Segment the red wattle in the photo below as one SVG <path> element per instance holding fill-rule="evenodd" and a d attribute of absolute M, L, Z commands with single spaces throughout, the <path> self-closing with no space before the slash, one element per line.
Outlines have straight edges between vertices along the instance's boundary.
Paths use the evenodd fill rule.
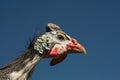
<path fill-rule="evenodd" d="M 58 53 L 57 48 L 53 48 L 50 53 L 50 56 L 55 57 L 53 56 L 58 56 Z"/>

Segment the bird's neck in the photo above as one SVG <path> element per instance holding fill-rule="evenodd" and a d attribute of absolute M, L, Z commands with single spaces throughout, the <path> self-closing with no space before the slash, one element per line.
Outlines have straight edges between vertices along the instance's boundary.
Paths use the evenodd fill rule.
<path fill-rule="evenodd" d="M 28 80 L 28 79 L 31 75 L 36 65 L 42 58 L 41 56 L 40 58 L 40 56 L 36 51 L 32 50 L 28 50 L 26 51 L 19 57 L 11 63 L 9 64 L 5 67 L 1 69 L 0 68 L 0 72 L 8 76 L 13 80 Z"/>

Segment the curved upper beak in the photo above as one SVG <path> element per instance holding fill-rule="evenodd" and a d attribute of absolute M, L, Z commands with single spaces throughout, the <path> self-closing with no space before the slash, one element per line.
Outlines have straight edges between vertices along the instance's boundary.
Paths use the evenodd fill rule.
<path fill-rule="evenodd" d="M 68 53 L 78 53 L 87 54 L 86 50 L 82 45 L 78 43 L 76 39 L 71 39 L 70 43 L 67 44 L 67 49 Z"/>

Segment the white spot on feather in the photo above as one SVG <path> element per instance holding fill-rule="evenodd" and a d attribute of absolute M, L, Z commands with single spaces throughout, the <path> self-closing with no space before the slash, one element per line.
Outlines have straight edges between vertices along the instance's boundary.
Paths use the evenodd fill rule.
<path fill-rule="evenodd" d="M 53 31 L 52 34 L 56 35 L 58 33 L 55 31 Z"/>

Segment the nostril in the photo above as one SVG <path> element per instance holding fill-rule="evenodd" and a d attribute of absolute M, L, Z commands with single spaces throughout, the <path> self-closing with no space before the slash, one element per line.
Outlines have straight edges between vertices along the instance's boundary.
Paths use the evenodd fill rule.
<path fill-rule="evenodd" d="M 71 42 L 75 45 L 79 44 L 78 43 L 76 39 L 72 39 Z"/>

